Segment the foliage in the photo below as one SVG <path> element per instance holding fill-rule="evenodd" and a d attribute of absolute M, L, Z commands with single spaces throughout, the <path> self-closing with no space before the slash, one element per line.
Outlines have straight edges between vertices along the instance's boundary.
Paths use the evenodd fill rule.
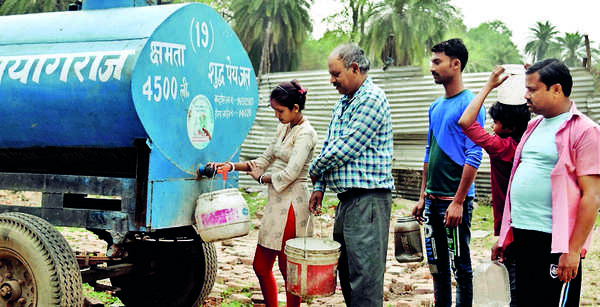
<path fill-rule="evenodd" d="M 233 15 L 233 27 L 247 52 L 256 71 L 260 71 L 261 57 L 264 51 L 268 52 L 268 59 L 271 72 L 295 70 L 298 65 L 300 48 L 312 30 L 312 24 L 308 12 L 310 5 L 309 0 L 233 0 L 231 8 Z"/>
<path fill-rule="evenodd" d="M 73 0 L 5 0 L 0 7 L 0 15 L 12 15 L 19 14 L 38 13 L 45 12 L 66 11 L 69 4 L 73 2 Z"/>
<path fill-rule="evenodd" d="M 551 25 L 549 21 L 543 22 L 538 21 L 535 27 L 529 28 L 533 33 L 530 41 L 528 41 L 525 47 L 525 53 L 531 55 L 533 59 L 532 63 L 542 60 L 546 58 L 558 56 L 558 44 L 556 40 L 556 35 L 559 33 L 555 26 Z"/>
<path fill-rule="evenodd" d="M 216 11 L 227 21 L 231 21 L 233 16 L 230 7 L 231 9 L 232 0 L 174 0 L 170 3 L 182 3 L 193 2 L 202 3 L 206 4 L 210 6 Z"/>
<path fill-rule="evenodd" d="M 469 58 L 464 72 L 487 72 L 492 70 L 497 65 L 513 63 L 522 63 L 522 58 L 515 44 L 511 40 L 512 33 L 504 23 L 500 21 L 493 21 L 489 22 L 485 22 L 474 28 L 469 29 L 465 35 L 464 40 L 469 52 Z"/>
<path fill-rule="evenodd" d="M 390 65 L 400 66 L 421 64 L 429 52 L 430 47 L 441 40 L 453 24 L 461 24 L 457 10 L 446 0 L 385 0 L 378 6 L 374 7 L 367 24 L 367 33 L 360 41 L 370 55 L 379 55 L 379 59 L 386 67 Z"/>
<path fill-rule="evenodd" d="M 560 46 L 562 59 L 566 65 L 571 67 L 580 66 L 581 62 L 579 60 L 585 57 L 585 48 L 584 37 L 578 32 L 573 33 L 565 33 L 564 37 L 558 37 L 557 41 Z"/>
<path fill-rule="evenodd" d="M 331 15 L 325 19 L 329 25 L 335 25 L 334 27 L 335 31 L 344 33 L 348 35 L 350 41 L 357 42 L 364 36 L 366 24 L 369 18 L 376 10 L 379 5 L 379 1 L 367 0 L 341 0 L 342 5 L 340 6 L 341 10 Z"/>
<path fill-rule="evenodd" d="M 349 36 L 341 31 L 337 30 L 335 31 L 328 31 L 318 40 L 310 39 L 305 42 L 301 50 L 301 59 L 298 68 L 300 70 L 328 70 L 327 59 L 330 52 L 337 46 L 350 40 Z"/>

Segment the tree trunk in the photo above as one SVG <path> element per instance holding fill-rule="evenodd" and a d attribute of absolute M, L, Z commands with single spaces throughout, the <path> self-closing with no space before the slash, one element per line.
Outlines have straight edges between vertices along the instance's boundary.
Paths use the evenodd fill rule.
<path fill-rule="evenodd" d="M 585 67 L 589 72 L 591 69 L 591 61 L 592 57 L 591 56 L 591 52 L 589 36 L 586 33 L 584 36 L 586 50 L 586 54 Z"/>
<path fill-rule="evenodd" d="M 267 25 L 267 29 L 266 30 L 261 53 L 261 60 L 260 62 L 258 75 L 259 77 L 270 72 L 270 51 L 271 29 L 271 21 L 269 21 Z"/>

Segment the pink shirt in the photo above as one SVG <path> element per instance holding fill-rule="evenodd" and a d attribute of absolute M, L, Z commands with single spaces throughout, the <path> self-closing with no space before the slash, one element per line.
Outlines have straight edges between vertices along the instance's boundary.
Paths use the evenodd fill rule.
<path fill-rule="evenodd" d="M 561 126 L 556 134 L 556 143 L 558 155 L 558 160 L 551 173 L 552 199 L 552 238 L 551 249 L 552 253 L 569 253 L 569 242 L 574 226 L 581 198 L 581 191 L 577 181 L 578 177 L 588 175 L 600 175 L 600 151 L 598 147 L 600 143 L 600 127 L 590 119 L 577 110 L 574 102 L 572 102 L 571 115 Z M 505 247 L 513 240 L 511 224 L 511 212 L 510 197 L 506 197 L 505 206 L 499 240 L 499 245 Z M 510 188 L 514 174 L 521 161 L 521 152 L 526 141 L 542 119 L 541 115 L 530 122 L 516 150 L 508 188 L 507 195 L 510 195 Z M 585 257 L 585 252 L 590 243 L 591 231 L 587 238 L 581 255 Z"/>

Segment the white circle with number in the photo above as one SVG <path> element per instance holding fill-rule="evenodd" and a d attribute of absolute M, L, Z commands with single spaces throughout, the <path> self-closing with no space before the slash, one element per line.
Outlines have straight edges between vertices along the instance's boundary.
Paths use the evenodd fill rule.
<path fill-rule="evenodd" d="M 193 146 L 198 149 L 204 149 L 210 142 L 212 138 L 214 127 L 214 114 L 212 106 L 207 97 L 203 95 L 197 95 L 192 100 L 189 107 L 187 115 L 187 126 L 188 138 Z"/>

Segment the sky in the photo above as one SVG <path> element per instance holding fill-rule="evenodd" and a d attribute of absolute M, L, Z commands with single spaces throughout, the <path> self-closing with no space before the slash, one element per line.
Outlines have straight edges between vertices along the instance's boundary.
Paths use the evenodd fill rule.
<path fill-rule="evenodd" d="M 480 23 L 499 19 L 505 23 L 513 33 L 513 40 L 521 53 L 530 35 L 529 27 L 534 27 L 537 21 L 544 21 L 549 20 L 551 24 L 555 26 L 562 36 L 567 32 L 574 32 L 578 31 L 582 34 L 588 34 L 593 44 L 592 46 L 598 48 L 600 41 L 600 1 L 595 0 L 483 0 L 450 0 L 450 3 L 462 12 L 464 24 L 469 28 L 477 27 Z M 326 25 L 321 22 L 323 18 L 339 10 L 340 2 L 336 0 L 315 0 L 310 12 L 314 30 L 313 37 L 320 38 L 326 30 Z"/>

